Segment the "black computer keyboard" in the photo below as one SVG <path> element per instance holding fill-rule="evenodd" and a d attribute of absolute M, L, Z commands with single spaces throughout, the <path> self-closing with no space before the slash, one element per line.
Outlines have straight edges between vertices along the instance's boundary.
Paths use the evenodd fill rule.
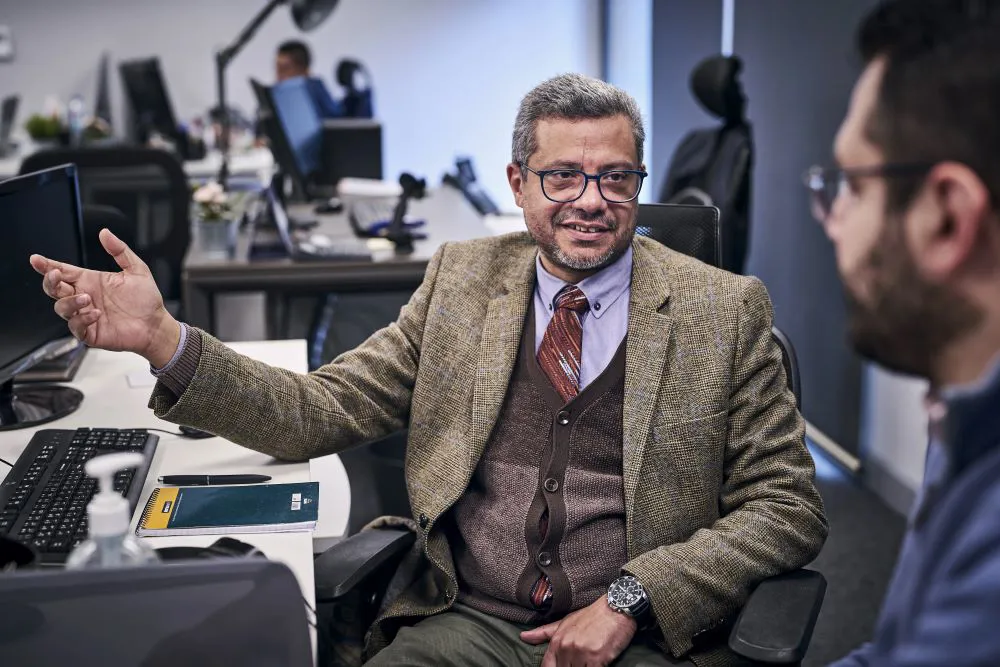
<path fill-rule="evenodd" d="M 94 456 L 118 452 L 138 452 L 144 454 L 145 462 L 139 469 L 119 471 L 114 478 L 115 489 L 126 496 L 134 513 L 159 438 L 143 429 L 81 429 L 74 430 L 47 429 L 36 432 L 8 475 L 0 483 L 0 535 L 6 535 L 31 546 L 38 552 L 42 565 L 56 565 L 64 563 L 70 550 L 88 536 L 87 505 L 98 489 L 98 481 L 87 476 L 83 464 Z"/>

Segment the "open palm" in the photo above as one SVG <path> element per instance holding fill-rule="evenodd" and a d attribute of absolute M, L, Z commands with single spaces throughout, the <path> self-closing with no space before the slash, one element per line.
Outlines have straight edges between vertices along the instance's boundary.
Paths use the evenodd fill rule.
<path fill-rule="evenodd" d="M 55 302 L 55 311 L 66 320 L 73 335 L 92 347 L 116 351 L 133 351 L 149 358 L 166 331 L 177 328 L 177 324 L 165 309 L 161 295 L 147 265 L 123 242 L 106 229 L 101 231 L 100 240 L 103 247 L 123 270 L 116 273 L 90 270 L 35 255 L 30 258 L 33 268 L 43 276 L 43 289 Z"/>

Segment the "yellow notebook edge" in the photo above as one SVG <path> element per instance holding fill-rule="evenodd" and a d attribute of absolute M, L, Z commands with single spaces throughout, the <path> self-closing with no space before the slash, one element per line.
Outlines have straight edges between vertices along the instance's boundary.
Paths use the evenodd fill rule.
<path fill-rule="evenodd" d="M 177 506 L 177 500 L 181 487 L 157 487 L 152 491 L 144 509 L 135 532 L 140 535 L 149 534 L 155 534 L 167 528 L 170 520 Z"/>

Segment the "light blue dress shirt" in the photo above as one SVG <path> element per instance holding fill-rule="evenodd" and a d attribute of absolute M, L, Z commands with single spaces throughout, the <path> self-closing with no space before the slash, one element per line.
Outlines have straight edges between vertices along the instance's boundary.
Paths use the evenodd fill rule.
<path fill-rule="evenodd" d="M 601 374 L 615 355 L 627 332 L 633 253 L 630 245 L 625 253 L 613 263 L 577 284 L 588 300 L 591 309 L 582 315 L 582 350 L 580 386 L 581 390 Z M 537 280 L 534 295 L 535 331 L 535 342 L 536 354 L 553 314 L 553 301 L 560 290 L 568 283 L 552 275 L 543 267 L 539 255 L 536 259 Z"/>

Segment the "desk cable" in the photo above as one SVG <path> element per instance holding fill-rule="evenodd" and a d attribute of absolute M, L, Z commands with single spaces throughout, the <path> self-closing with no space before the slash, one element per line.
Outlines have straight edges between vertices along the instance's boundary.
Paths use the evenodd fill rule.
<path fill-rule="evenodd" d="M 323 644 L 328 651 L 332 654 L 334 649 L 333 642 L 318 626 L 319 617 L 316 611 L 310 604 L 306 598 L 302 595 L 302 599 L 305 606 L 313 615 L 313 619 L 310 619 L 307 614 L 307 621 L 311 627 L 315 630 L 318 642 Z"/>
<path fill-rule="evenodd" d="M 2 463 L 12 468 L 15 466 L 11 463 L 2 458 L 0 458 L 0 463 Z"/>

